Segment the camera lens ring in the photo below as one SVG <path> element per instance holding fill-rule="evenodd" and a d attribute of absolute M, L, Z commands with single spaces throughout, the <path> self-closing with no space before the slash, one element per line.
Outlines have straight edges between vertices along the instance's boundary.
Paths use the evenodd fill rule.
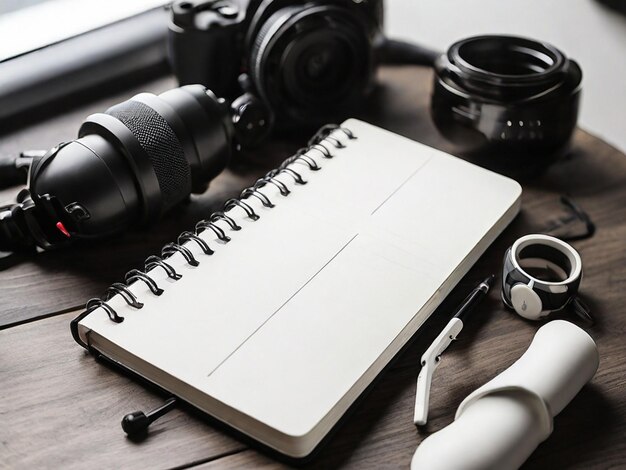
<path fill-rule="evenodd" d="M 370 86 L 372 78 L 372 62 L 371 45 L 365 24 L 348 9 L 330 5 L 292 5 L 274 12 L 259 28 L 250 52 L 250 75 L 258 94 L 278 115 L 294 121 L 311 123 L 329 119 L 328 115 L 337 115 L 337 109 L 352 103 Z M 321 51 L 322 59 L 321 72 L 328 72 L 335 77 L 335 86 L 329 91 L 332 80 L 326 77 L 328 86 L 326 90 L 318 83 L 306 89 L 306 83 L 312 85 L 312 80 L 302 80 L 302 61 L 298 53 L 311 54 L 316 45 L 312 39 L 320 31 L 325 33 L 325 50 Z M 351 62 L 352 66 L 343 68 L 343 72 L 335 70 L 334 65 L 342 66 L 343 62 Z M 310 48 L 302 47 L 304 43 L 310 44 Z"/>
<path fill-rule="evenodd" d="M 479 80 L 492 85 L 509 85 L 522 86 L 526 84 L 543 84 L 548 85 L 553 84 L 560 79 L 566 59 L 562 52 L 550 44 L 536 41 L 521 37 L 509 36 L 491 36 L 486 35 L 468 38 L 454 43 L 450 48 L 447 54 L 450 63 L 455 64 L 459 75 L 468 79 Z M 494 63 L 484 62 L 477 64 L 477 53 L 481 52 L 489 57 L 517 56 L 515 61 L 511 60 L 505 65 L 509 67 L 515 65 L 518 69 L 515 73 L 509 69 L 505 74 L 499 69 L 489 71 L 488 67 Z M 520 73 L 519 66 L 528 70 Z M 535 64 L 530 63 L 534 58 Z"/>

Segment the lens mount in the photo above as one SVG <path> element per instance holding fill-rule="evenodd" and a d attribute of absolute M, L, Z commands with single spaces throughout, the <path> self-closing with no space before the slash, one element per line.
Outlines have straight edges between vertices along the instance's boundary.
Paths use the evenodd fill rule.
<path fill-rule="evenodd" d="M 370 40 L 365 22 L 351 10 L 331 5 L 297 5 L 282 8 L 273 13 L 258 30 L 250 54 L 250 75 L 259 95 L 277 115 L 298 123 L 318 123 L 338 114 L 342 108 L 348 107 L 361 97 L 372 82 L 372 56 Z"/>
<path fill-rule="evenodd" d="M 457 83 L 461 84 L 478 94 L 512 100 L 532 98 L 537 94 L 559 85 L 563 78 L 564 66 L 567 60 L 559 50 L 550 45 L 523 38 L 507 36 L 479 36 L 460 41 L 452 45 L 447 55 L 451 66 L 451 78 Z"/>

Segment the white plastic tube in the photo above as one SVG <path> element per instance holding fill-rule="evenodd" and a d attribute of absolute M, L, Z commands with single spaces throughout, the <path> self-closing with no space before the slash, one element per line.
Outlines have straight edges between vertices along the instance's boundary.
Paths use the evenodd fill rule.
<path fill-rule="evenodd" d="M 418 448 L 411 463 L 411 469 L 455 470 L 468 469 L 511 469 L 520 467 L 539 444 L 551 434 L 553 417 L 561 411 L 593 376 L 597 369 L 599 360 L 596 345 L 588 334 L 570 322 L 558 320 L 548 323 L 539 329 L 527 351 L 510 367 L 492 380 L 469 395 L 460 405 L 453 423 L 424 440 Z"/>

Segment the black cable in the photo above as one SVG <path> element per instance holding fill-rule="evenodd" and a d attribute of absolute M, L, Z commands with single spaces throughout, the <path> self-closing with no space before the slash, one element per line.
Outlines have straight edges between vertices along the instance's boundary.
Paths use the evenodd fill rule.
<path fill-rule="evenodd" d="M 400 40 L 385 38 L 376 46 L 376 54 L 379 63 L 390 65 L 417 65 L 433 67 L 436 60 L 442 53 L 438 51 L 431 49 L 412 43 Z"/>
<path fill-rule="evenodd" d="M 21 153 L 18 157 L 0 156 L 0 189 L 19 185 L 23 185 L 27 183 L 28 170 L 34 159 L 43 157 L 48 152 L 44 150 L 28 150 Z"/>
<path fill-rule="evenodd" d="M 5 188 L 26 183 L 26 179 L 27 171 L 17 167 L 16 162 L 17 164 L 18 157 L 10 157 L 2 156 L 0 159 L 0 188 Z"/>

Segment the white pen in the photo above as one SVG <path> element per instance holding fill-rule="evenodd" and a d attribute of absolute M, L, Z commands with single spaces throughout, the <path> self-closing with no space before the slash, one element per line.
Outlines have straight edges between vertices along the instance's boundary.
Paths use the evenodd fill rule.
<path fill-rule="evenodd" d="M 467 317 L 480 301 L 488 292 L 494 279 L 493 274 L 479 284 L 465 299 L 457 309 L 453 317 L 431 345 L 422 356 L 421 361 L 421 370 L 418 376 L 417 382 L 416 399 L 414 417 L 414 423 L 419 426 L 426 424 L 428 415 L 429 397 L 431 384 L 434 371 L 440 362 L 441 355 L 462 330 Z"/>

